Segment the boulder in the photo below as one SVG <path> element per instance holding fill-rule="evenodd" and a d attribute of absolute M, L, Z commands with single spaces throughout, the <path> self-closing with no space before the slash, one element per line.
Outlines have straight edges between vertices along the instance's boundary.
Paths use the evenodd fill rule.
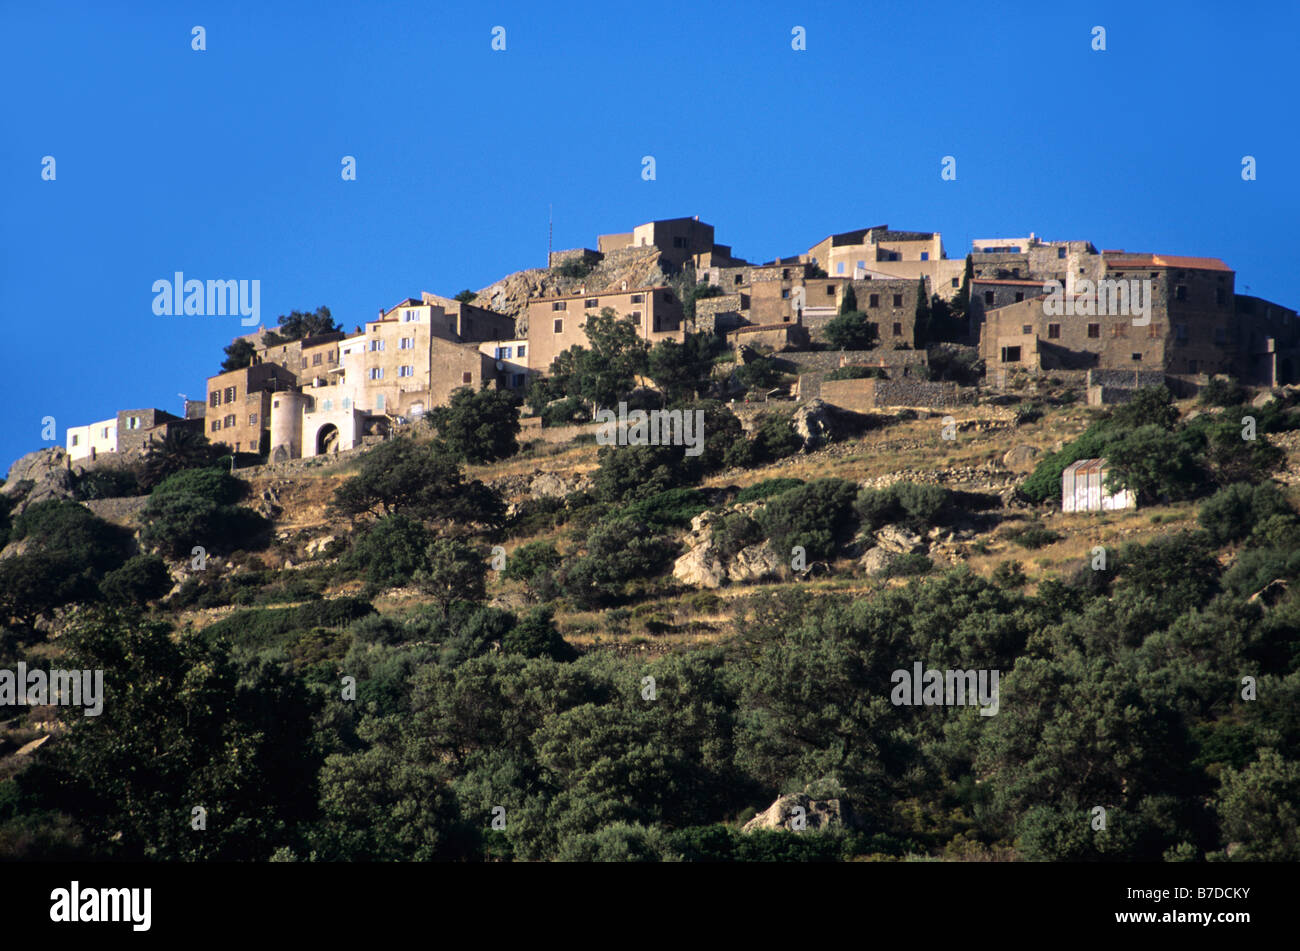
<path fill-rule="evenodd" d="M 541 472 L 534 477 L 529 486 L 529 494 L 534 497 L 543 498 L 564 498 L 571 490 L 569 485 L 559 474 L 548 472 Z"/>
<path fill-rule="evenodd" d="M 877 546 L 893 553 L 900 554 L 922 551 L 925 547 L 922 537 L 904 526 L 896 525 L 887 525 L 876 531 L 875 536 Z"/>
<path fill-rule="evenodd" d="M 309 557 L 316 557 L 322 555 L 327 547 L 335 540 L 335 536 L 331 535 L 326 535 L 310 540 L 305 547 L 305 551 Z"/>
<path fill-rule="evenodd" d="M 1278 399 L 1273 392 L 1269 390 L 1265 390 L 1253 398 L 1250 405 L 1257 408 L 1261 408 Z"/>
<path fill-rule="evenodd" d="M 779 797 L 769 808 L 746 823 L 741 831 L 748 833 L 763 830 L 785 829 L 789 831 L 822 830 L 832 827 L 847 827 L 855 824 L 852 811 L 846 801 L 839 799 L 815 800 L 803 792 Z M 794 820 L 801 814 L 795 810 L 802 810 L 803 822 L 801 830 Z"/>
<path fill-rule="evenodd" d="M 835 423 L 830 407 L 820 398 L 815 398 L 796 408 L 791 420 L 791 425 L 795 432 L 803 441 L 803 451 L 809 451 L 815 449 L 834 437 Z"/>
<path fill-rule="evenodd" d="M 859 564 L 870 574 L 880 574 L 888 570 L 900 555 L 879 547 L 875 547 L 868 550 L 859 560 Z"/>
<path fill-rule="evenodd" d="M 747 582 L 758 581 L 780 574 L 786 563 L 767 540 L 758 544 L 747 547 L 738 552 L 732 564 L 727 567 L 727 575 L 730 580 L 736 582 Z"/>
<path fill-rule="evenodd" d="M 0 491 L 9 496 L 16 496 L 27 487 L 26 496 L 14 507 L 15 514 L 20 513 L 28 506 L 39 502 L 56 499 L 71 499 L 74 494 L 74 477 L 68 466 L 69 457 L 65 449 L 56 446 L 34 451 L 23 456 L 12 465 L 4 485 Z"/>
<path fill-rule="evenodd" d="M 699 587 L 714 588 L 720 587 L 727 576 L 716 549 L 710 539 L 697 544 L 674 562 L 673 577 L 683 583 Z"/>
<path fill-rule="evenodd" d="M 1004 466 L 1012 471 L 1023 472 L 1030 472 L 1036 467 L 1036 459 L 1040 453 L 1036 447 L 1024 444 L 1013 447 L 1004 454 L 1002 462 Z"/>

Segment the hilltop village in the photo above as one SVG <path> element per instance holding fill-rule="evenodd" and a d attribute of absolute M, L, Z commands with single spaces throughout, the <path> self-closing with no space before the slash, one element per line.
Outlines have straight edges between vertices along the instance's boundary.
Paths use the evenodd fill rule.
<path fill-rule="evenodd" d="M 356 448 L 444 404 L 461 387 L 525 391 L 568 347 L 586 345 L 586 318 L 607 311 L 631 323 L 647 344 L 684 341 L 689 334 L 713 335 L 738 364 L 777 353 L 796 379 L 761 396 L 812 399 L 851 410 L 898 406 L 942 408 L 964 402 L 969 375 L 958 379 L 931 364 L 932 347 L 943 344 L 947 364 L 957 351 L 986 388 L 1009 388 L 1046 375 L 1086 388 L 1090 405 L 1122 403 L 1138 388 L 1164 383 L 1177 397 L 1191 396 L 1220 374 L 1246 385 L 1273 387 L 1295 382 L 1300 368 L 1300 324 L 1293 309 L 1236 291 L 1234 270 L 1217 258 L 1100 249 L 1087 240 L 1046 240 L 1036 237 L 976 239 L 965 257 L 949 258 L 939 232 L 901 231 L 882 225 L 827 236 L 799 254 L 760 264 L 743 260 L 715 240 L 714 228 L 695 217 L 651 221 L 623 233 L 598 235 L 595 247 L 550 252 L 547 268 L 516 272 L 477 293 L 407 297 L 353 328 L 286 339 L 283 328 L 261 328 L 228 346 L 226 365 L 206 380 L 206 399 L 187 401 L 183 417 L 157 408 L 121 410 L 111 418 L 67 429 L 66 447 L 70 464 L 136 451 L 175 429 L 194 428 L 250 462 L 279 462 Z M 864 315 L 870 346 L 845 346 L 832 324 L 847 313 Z"/>

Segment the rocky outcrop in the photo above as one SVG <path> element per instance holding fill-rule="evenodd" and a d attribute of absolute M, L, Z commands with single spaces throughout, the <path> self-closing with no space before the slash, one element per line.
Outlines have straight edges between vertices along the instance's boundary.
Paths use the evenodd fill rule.
<path fill-rule="evenodd" d="M 769 808 L 746 823 L 741 831 L 748 833 L 764 830 L 817 831 L 835 827 L 852 827 L 857 824 L 851 808 L 845 799 L 814 799 L 805 793 L 797 793 L 779 797 Z"/>
<path fill-rule="evenodd" d="M 886 525 L 874 532 L 877 546 L 892 554 L 905 554 L 924 551 L 926 547 L 925 543 L 920 535 L 901 525 Z"/>
<path fill-rule="evenodd" d="M 895 553 L 880 547 L 872 547 L 858 560 L 861 567 L 870 574 L 881 574 L 887 572 L 899 556 Z"/>
<path fill-rule="evenodd" d="M 1010 449 L 1004 454 L 1002 462 L 1005 467 L 1015 472 L 1030 472 L 1035 468 L 1040 451 L 1036 447 L 1024 444 L 1020 444 Z"/>
<path fill-rule="evenodd" d="M 690 532 L 685 541 L 688 550 L 675 561 L 673 575 L 676 580 L 696 587 L 717 588 L 726 582 L 743 583 L 754 582 L 782 575 L 787 565 L 786 560 L 766 541 L 743 548 L 727 562 L 712 537 L 713 524 L 722 516 L 718 512 L 707 511 L 693 517 Z M 762 506 L 761 501 L 737 506 L 729 511 L 749 513 Z"/>
<path fill-rule="evenodd" d="M 850 412 L 826 403 L 819 397 L 797 406 L 791 419 L 791 426 L 803 442 L 803 452 L 810 452 L 830 443 L 858 433 L 863 423 L 863 418 Z"/>
<path fill-rule="evenodd" d="M 34 451 L 24 455 L 11 466 L 5 483 L 0 492 L 12 497 L 24 494 L 21 500 L 14 508 L 16 514 L 34 503 L 55 499 L 69 499 L 73 497 L 75 481 L 73 472 L 69 470 L 69 456 L 64 448 L 56 446 Z"/>

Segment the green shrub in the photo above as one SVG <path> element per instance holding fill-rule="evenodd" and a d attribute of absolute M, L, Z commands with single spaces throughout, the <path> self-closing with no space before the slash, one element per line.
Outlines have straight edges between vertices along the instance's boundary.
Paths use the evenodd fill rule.
<path fill-rule="evenodd" d="M 852 513 L 858 485 L 848 481 L 834 478 L 817 480 L 784 493 L 769 501 L 756 517 L 777 552 L 788 552 L 795 546 L 804 546 L 808 558 L 826 559 L 834 556 L 837 546 L 852 536 Z"/>
<path fill-rule="evenodd" d="M 952 493 L 943 487 L 919 483 L 899 482 L 881 489 L 862 489 L 854 501 L 854 509 L 866 530 L 874 530 L 890 523 L 903 523 L 914 529 L 927 528 L 939 523 L 941 515 L 952 499 Z"/>
<path fill-rule="evenodd" d="M 760 481 L 740 491 L 732 501 L 737 504 L 768 499 L 805 484 L 804 480 L 790 477 L 779 477 Z"/>
<path fill-rule="evenodd" d="M 1061 540 L 1064 536 L 1037 523 L 1017 526 L 1009 530 L 1005 534 L 1008 539 L 1026 549 L 1037 549 Z"/>
<path fill-rule="evenodd" d="M 1293 516 L 1294 514 L 1280 490 L 1271 483 L 1256 486 L 1246 483 L 1237 483 L 1222 488 L 1202 504 L 1198 512 L 1198 522 L 1208 532 L 1215 543 L 1221 545 L 1247 538 L 1254 530 L 1256 525 L 1273 516 Z"/>
<path fill-rule="evenodd" d="M 617 515 L 637 519 L 655 529 L 665 529 L 689 525 L 694 517 L 708 508 L 708 501 L 701 491 L 688 488 L 677 488 L 658 493 L 653 496 L 630 504 L 619 510 Z"/>
<path fill-rule="evenodd" d="M 1198 402 L 1205 406 L 1226 407 L 1240 406 L 1245 403 L 1247 394 L 1245 389 L 1234 380 L 1229 380 L 1214 378 L 1207 383 L 1197 394 Z"/>
<path fill-rule="evenodd" d="M 107 573 L 100 584 L 100 588 L 108 602 L 122 606 L 139 605 L 163 596 L 172 588 L 173 581 L 162 559 L 155 555 L 136 555 L 125 562 L 121 567 Z"/>
<path fill-rule="evenodd" d="M 410 584 L 414 573 L 426 565 L 426 549 L 433 538 L 422 524 L 403 515 L 398 514 L 385 517 L 375 522 L 355 540 L 351 549 L 341 562 L 341 566 L 347 569 L 361 572 L 370 583 L 383 587 L 393 587 Z"/>
<path fill-rule="evenodd" d="M 236 612 L 204 628 L 201 633 L 202 637 L 211 643 L 223 638 L 236 646 L 254 649 L 282 646 L 292 640 L 290 635 L 304 633 L 314 628 L 341 628 L 375 612 L 371 604 L 361 599 L 344 597 L 314 602 L 294 607 L 256 609 Z"/>

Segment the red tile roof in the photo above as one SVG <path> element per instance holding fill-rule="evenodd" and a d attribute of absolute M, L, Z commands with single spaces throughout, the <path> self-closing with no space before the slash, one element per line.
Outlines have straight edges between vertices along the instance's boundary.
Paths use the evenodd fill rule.
<path fill-rule="evenodd" d="M 1166 255 L 1151 253 L 1130 253 L 1105 251 L 1107 267 L 1120 268 L 1177 268 L 1193 270 L 1232 271 L 1224 262 L 1216 258 Z"/>

